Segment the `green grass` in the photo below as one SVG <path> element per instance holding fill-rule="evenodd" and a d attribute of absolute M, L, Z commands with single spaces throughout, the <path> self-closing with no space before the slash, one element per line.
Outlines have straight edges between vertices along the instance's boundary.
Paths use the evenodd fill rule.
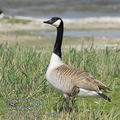
<path fill-rule="evenodd" d="M 66 51 L 63 51 L 63 58 L 64 62 L 74 67 L 84 70 L 88 71 L 96 77 L 97 79 L 101 79 L 104 83 L 108 84 L 112 90 L 108 95 L 112 97 L 112 102 L 110 103 L 98 98 L 83 98 L 77 97 L 75 104 L 77 111 L 70 114 L 64 112 L 58 113 L 59 107 L 61 106 L 63 97 L 62 94 L 57 91 L 47 82 L 45 78 L 45 74 L 49 61 L 51 53 L 51 47 L 47 52 L 45 47 L 36 48 L 19 46 L 19 45 L 14 46 L 10 46 L 6 44 L 0 46 L 0 119 L 5 120 L 32 120 L 36 118 L 44 120 L 85 120 L 120 120 L 120 49 L 116 49 L 112 50 L 107 48 L 103 50 L 95 50 L 94 48 L 88 49 L 82 49 L 81 51 L 77 51 L 74 49 L 70 49 Z"/>

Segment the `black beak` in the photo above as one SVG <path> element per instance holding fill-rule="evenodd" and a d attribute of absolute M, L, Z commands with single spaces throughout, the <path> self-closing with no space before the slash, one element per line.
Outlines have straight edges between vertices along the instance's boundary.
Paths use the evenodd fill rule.
<path fill-rule="evenodd" d="M 49 21 L 43 21 L 43 23 L 47 23 L 48 25 Z"/>
<path fill-rule="evenodd" d="M 52 24 L 52 21 L 50 20 L 46 21 L 43 21 L 43 23 L 50 24 Z"/>

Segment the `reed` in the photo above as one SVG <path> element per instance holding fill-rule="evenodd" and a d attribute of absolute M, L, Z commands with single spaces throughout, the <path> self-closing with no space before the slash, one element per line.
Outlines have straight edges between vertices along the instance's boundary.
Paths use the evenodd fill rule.
<path fill-rule="evenodd" d="M 0 119 L 5 120 L 12 120 L 12 119 L 16 120 L 21 119 L 30 120 L 34 119 L 51 120 L 82 120 L 119 120 L 120 116 L 120 49 L 111 49 L 107 48 L 105 49 L 97 50 L 92 47 L 88 49 L 89 48 L 82 48 L 79 52 L 75 49 L 71 48 L 68 50 L 63 52 L 64 59 L 65 63 L 69 64 L 82 70 L 88 71 L 102 81 L 110 86 L 112 90 L 108 95 L 112 97 L 112 102 L 110 103 L 98 98 L 83 98 L 77 97 L 76 99 L 75 106 L 77 111 L 72 113 L 58 112 L 62 104 L 63 96 L 57 91 L 52 88 L 50 84 L 46 81 L 45 77 L 45 73 L 48 65 L 51 53 L 51 49 L 47 51 L 45 47 L 36 48 L 19 46 L 19 45 L 14 46 L 10 46 L 6 44 L 1 44 L 0 47 Z"/>

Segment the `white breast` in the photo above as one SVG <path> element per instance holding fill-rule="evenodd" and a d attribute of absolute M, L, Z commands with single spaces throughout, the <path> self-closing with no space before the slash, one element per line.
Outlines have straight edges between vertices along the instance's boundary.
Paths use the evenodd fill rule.
<path fill-rule="evenodd" d="M 64 87 L 62 83 L 61 82 L 60 80 L 59 82 L 59 78 L 58 80 L 54 73 L 53 71 L 55 71 L 53 70 L 60 66 L 64 64 L 61 59 L 60 57 L 53 53 L 51 57 L 50 63 L 47 70 L 46 75 L 47 80 L 51 83 L 54 87 L 63 91 Z"/>
<path fill-rule="evenodd" d="M 51 57 L 50 63 L 48 67 L 48 70 L 51 70 L 56 68 L 59 67 L 59 66 L 64 64 L 59 56 L 54 53 L 53 53 Z"/>

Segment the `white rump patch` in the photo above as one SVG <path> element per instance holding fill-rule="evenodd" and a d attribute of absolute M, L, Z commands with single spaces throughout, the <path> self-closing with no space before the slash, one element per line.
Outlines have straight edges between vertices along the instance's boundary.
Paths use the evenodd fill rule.
<path fill-rule="evenodd" d="M 57 21 L 53 23 L 53 26 L 58 27 L 59 27 L 59 26 L 61 22 L 61 20 L 57 20 Z"/>
<path fill-rule="evenodd" d="M 96 91 L 92 91 L 80 88 L 80 93 L 79 91 L 78 96 L 84 96 L 82 97 L 89 96 L 99 96 L 97 92 Z"/>

